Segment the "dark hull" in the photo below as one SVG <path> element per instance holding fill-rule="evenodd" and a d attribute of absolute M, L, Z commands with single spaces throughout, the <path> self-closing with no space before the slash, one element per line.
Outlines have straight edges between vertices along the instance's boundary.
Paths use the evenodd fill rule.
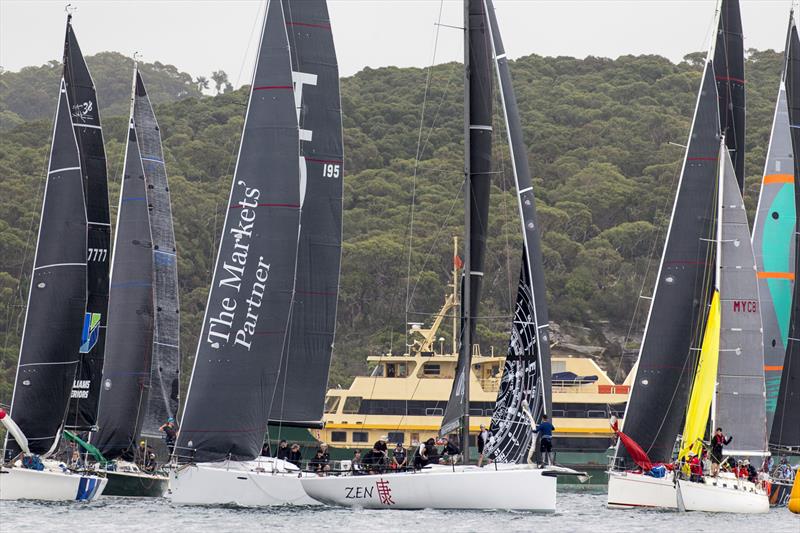
<path fill-rule="evenodd" d="M 778 481 L 773 479 L 769 496 L 770 506 L 773 507 L 787 507 L 792 488 L 792 481 L 786 480 Z"/>
<path fill-rule="evenodd" d="M 165 493 L 168 487 L 168 478 L 165 476 L 160 476 L 143 473 L 121 472 L 106 472 L 108 483 L 102 496 L 148 497 L 162 497 Z"/>

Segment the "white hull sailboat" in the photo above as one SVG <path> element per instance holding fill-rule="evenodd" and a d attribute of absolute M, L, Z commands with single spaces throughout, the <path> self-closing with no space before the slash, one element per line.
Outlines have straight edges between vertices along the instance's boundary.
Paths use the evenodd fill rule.
<path fill-rule="evenodd" d="M 294 465 L 278 459 L 261 457 L 253 461 L 229 461 L 218 463 L 200 463 L 181 466 L 171 472 L 167 496 L 173 503 L 196 505 L 234 505 L 252 507 L 291 505 L 319 505 L 319 502 L 309 497 L 301 486 L 301 480 L 314 475 L 302 472 Z"/>
<path fill-rule="evenodd" d="M 318 477 L 305 477 L 300 480 L 303 488 L 309 496 L 325 504 L 370 509 L 425 509 L 521 510 L 541 512 L 554 512 L 556 507 L 556 472 L 525 465 L 490 465 L 483 467 L 437 465 L 416 471 L 385 474 Z"/>
<path fill-rule="evenodd" d="M 12 467 L 0 466 L 0 500 L 24 500 L 63 501 L 91 501 L 101 496 L 108 480 L 97 476 L 73 473 L 57 463 L 45 461 L 43 470 L 24 469 L 19 462 Z"/>

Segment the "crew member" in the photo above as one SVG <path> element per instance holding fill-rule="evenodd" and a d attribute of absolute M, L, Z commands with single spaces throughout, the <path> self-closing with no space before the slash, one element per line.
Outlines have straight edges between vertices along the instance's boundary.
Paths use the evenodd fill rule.
<path fill-rule="evenodd" d="M 173 417 L 169 417 L 166 422 L 158 429 L 165 434 L 164 438 L 169 451 L 170 455 L 172 455 L 174 450 L 176 439 L 177 433 L 177 429 L 175 425 L 175 421 Z"/>
<path fill-rule="evenodd" d="M 542 465 L 544 464 L 553 465 L 552 454 L 552 433 L 555 429 L 552 423 L 548 419 L 548 415 L 544 414 L 542 416 L 542 421 L 538 424 L 534 430 L 534 433 L 538 433 L 540 437 L 540 452 L 542 456 Z"/>
<path fill-rule="evenodd" d="M 711 470 L 712 475 L 716 477 L 719 473 L 719 466 L 722 461 L 723 455 L 723 447 L 731 442 L 734 436 L 725 437 L 721 428 L 718 427 L 715 432 L 712 438 L 711 445 L 712 449 L 711 453 L 712 471 Z"/>

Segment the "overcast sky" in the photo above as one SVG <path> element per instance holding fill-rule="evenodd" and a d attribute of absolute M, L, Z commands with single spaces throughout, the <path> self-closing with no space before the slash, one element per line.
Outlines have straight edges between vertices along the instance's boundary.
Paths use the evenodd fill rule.
<path fill-rule="evenodd" d="M 249 82 L 264 0 L 72 0 L 77 9 L 73 21 L 83 52 L 88 55 L 111 49 L 130 56 L 139 50 L 144 61 L 170 63 L 194 76 L 210 74 L 213 70 L 224 69 L 236 86 Z M 625 54 L 656 53 L 678 62 L 686 53 L 707 49 L 717 0 L 494 0 L 508 55 L 512 58 L 530 54 L 615 57 Z M 462 3 L 456 0 L 328 0 L 341 74 L 349 76 L 366 67 L 430 65 L 440 7 L 442 24 L 461 25 Z M 61 58 L 65 0 L 0 0 L 0 66 L 9 71 Z M 746 48 L 782 50 L 791 0 L 741 0 Z M 435 62 L 439 63 L 462 58 L 460 31 L 441 26 Z"/>

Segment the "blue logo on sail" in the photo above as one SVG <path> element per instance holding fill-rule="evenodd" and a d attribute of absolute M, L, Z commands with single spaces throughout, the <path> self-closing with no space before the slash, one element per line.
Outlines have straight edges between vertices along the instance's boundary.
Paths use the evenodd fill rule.
<path fill-rule="evenodd" d="M 97 343 L 99 335 L 99 326 L 101 318 L 101 313 L 92 313 L 86 312 L 85 316 L 82 335 L 82 343 L 80 349 L 80 353 L 89 353 Z"/>

